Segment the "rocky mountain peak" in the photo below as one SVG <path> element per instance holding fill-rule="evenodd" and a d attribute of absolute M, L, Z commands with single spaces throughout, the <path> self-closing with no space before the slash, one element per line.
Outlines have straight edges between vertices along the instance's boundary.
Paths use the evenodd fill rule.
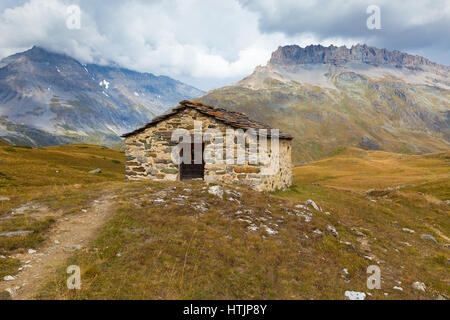
<path fill-rule="evenodd" d="M 273 54 L 268 64 L 275 65 L 281 65 L 318 64 L 325 64 L 342 65 L 351 62 L 359 62 L 377 66 L 382 65 L 389 65 L 395 67 L 405 67 L 411 69 L 421 69 L 425 66 L 433 66 L 448 69 L 449 67 L 438 65 L 421 56 L 414 56 L 397 50 L 391 51 L 368 46 L 365 44 L 358 44 L 349 48 L 342 46 L 339 47 L 332 45 L 325 47 L 321 45 L 310 45 L 303 48 L 297 45 L 280 46 Z"/>

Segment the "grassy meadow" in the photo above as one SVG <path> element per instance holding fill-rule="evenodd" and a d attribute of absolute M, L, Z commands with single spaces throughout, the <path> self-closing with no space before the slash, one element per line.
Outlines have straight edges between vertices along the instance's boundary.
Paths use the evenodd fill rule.
<path fill-rule="evenodd" d="M 368 292 L 368 299 L 425 299 L 450 298 L 448 238 L 450 234 L 449 198 L 450 182 L 448 178 L 450 152 L 417 156 L 345 148 L 331 157 L 294 168 L 294 185 L 288 190 L 269 194 L 252 191 L 241 185 L 223 185 L 223 198 L 208 193 L 208 186 L 201 182 L 125 182 L 123 173 L 124 156 L 122 152 L 96 146 L 74 145 L 35 149 L 0 146 L 0 196 L 11 198 L 0 205 L 0 224 L 0 232 L 34 229 L 33 235 L 0 240 L 0 253 L 8 257 L 0 260 L 0 275 L 11 274 L 22 262 L 8 258 L 15 252 L 45 246 L 47 233 L 62 219 L 75 216 L 82 208 L 90 207 L 101 194 L 115 195 L 110 204 L 113 214 L 92 240 L 48 272 L 32 297 L 39 299 L 344 299 L 345 290 Z M 73 264 L 81 266 L 82 290 L 68 290 L 66 286 L 66 267 Z M 367 267 L 374 264 L 381 266 L 382 288 L 378 290 L 367 290 Z M 10 212 L 33 203 L 37 209 L 11 217 Z M 321 210 L 301 208 L 309 198 L 315 201 Z M 426 284 L 426 292 L 415 290 L 411 285 L 415 280 Z M 422 233 L 433 236 L 437 242 L 421 238 Z M 95 168 L 103 170 L 100 174 L 89 174 Z M 45 214 L 39 214 L 39 208 L 45 207 Z M 404 228 L 415 232 L 405 232 Z"/>

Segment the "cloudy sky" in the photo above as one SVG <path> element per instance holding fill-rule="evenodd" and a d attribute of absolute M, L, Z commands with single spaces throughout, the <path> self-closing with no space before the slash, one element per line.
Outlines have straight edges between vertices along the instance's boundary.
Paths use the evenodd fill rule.
<path fill-rule="evenodd" d="M 138 71 L 167 75 L 206 90 L 236 81 L 251 73 L 256 65 L 265 65 L 271 54 L 279 45 L 296 44 L 303 46 L 313 44 L 350 46 L 359 43 L 422 55 L 435 62 L 450 66 L 450 0 L 417 0 L 413 1 L 387 0 L 378 1 L 372 0 L 214 0 L 132 0 L 128 1 L 116 0 L 102 1 L 80 0 L 0 0 L 0 58 L 38 45 L 53 51 L 69 54 L 84 63 L 116 64 Z M 368 5 L 377 5 L 380 9 L 381 29 L 368 30 L 366 21 L 371 14 L 366 12 Z M 79 29 L 73 11 L 67 11 L 70 5 L 76 5 L 81 9 Z"/>

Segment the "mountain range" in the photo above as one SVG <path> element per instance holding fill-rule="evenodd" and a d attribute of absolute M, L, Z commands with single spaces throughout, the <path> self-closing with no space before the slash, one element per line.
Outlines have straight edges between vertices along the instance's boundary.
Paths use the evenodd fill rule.
<path fill-rule="evenodd" d="M 114 66 L 102 66 L 94 64 L 83 64 L 66 55 L 53 53 L 39 47 L 35 46 L 30 50 L 10 56 L 0 61 L 0 137 L 15 144 L 42 146 L 82 141 L 107 145 L 113 145 L 120 141 L 120 134 L 130 131 L 149 121 L 153 117 L 164 112 L 179 101 L 201 95 L 203 91 L 165 76 L 158 76 L 148 73 L 141 73 Z"/>
<path fill-rule="evenodd" d="M 296 45 L 278 47 L 266 66 L 258 66 L 252 74 L 237 83 L 210 91 L 198 100 L 210 104 L 217 104 L 229 109 L 243 112 L 256 119 L 294 135 L 293 158 L 297 163 L 317 159 L 334 153 L 347 146 L 416 154 L 450 149 L 450 67 L 437 64 L 419 56 L 414 56 L 398 51 L 392 51 L 361 45 L 344 47 L 313 45 L 303 48 Z"/>
<path fill-rule="evenodd" d="M 133 130 L 185 99 L 192 99 L 246 113 L 252 118 L 268 124 L 294 136 L 293 160 L 297 163 L 306 162 L 334 154 L 346 146 L 353 146 L 365 149 L 417 154 L 450 149 L 450 67 L 434 63 L 423 57 L 361 45 L 346 47 L 313 45 L 303 48 L 296 45 L 278 47 L 265 66 L 258 66 L 252 74 L 236 83 L 204 93 L 200 90 L 165 76 L 137 72 L 114 66 L 86 65 L 66 55 L 53 53 L 39 47 L 0 60 L 0 138 L 15 144 L 38 146 L 83 142 L 112 145 L 120 142 L 120 134 Z"/>

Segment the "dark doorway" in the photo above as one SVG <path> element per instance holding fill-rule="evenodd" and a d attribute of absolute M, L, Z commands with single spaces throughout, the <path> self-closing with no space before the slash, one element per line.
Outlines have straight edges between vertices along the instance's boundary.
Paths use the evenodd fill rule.
<path fill-rule="evenodd" d="M 190 147 L 186 148 L 186 149 L 190 150 L 190 156 L 191 162 L 190 164 L 186 163 L 181 163 L 180 166 L 180 180 L 200 179 L 204 179 L 204 165 L 205 165 L 203 156 L 204 148 L 204 144 L 202 143 L 196 144 L 201 146 L 201 164 L 195 164 L 194 161 L 195 160 L 194 155 L 195 144 L 191 142 Z M 181 156 L 183 156 L 183 149 L 181 152 Z"/>

